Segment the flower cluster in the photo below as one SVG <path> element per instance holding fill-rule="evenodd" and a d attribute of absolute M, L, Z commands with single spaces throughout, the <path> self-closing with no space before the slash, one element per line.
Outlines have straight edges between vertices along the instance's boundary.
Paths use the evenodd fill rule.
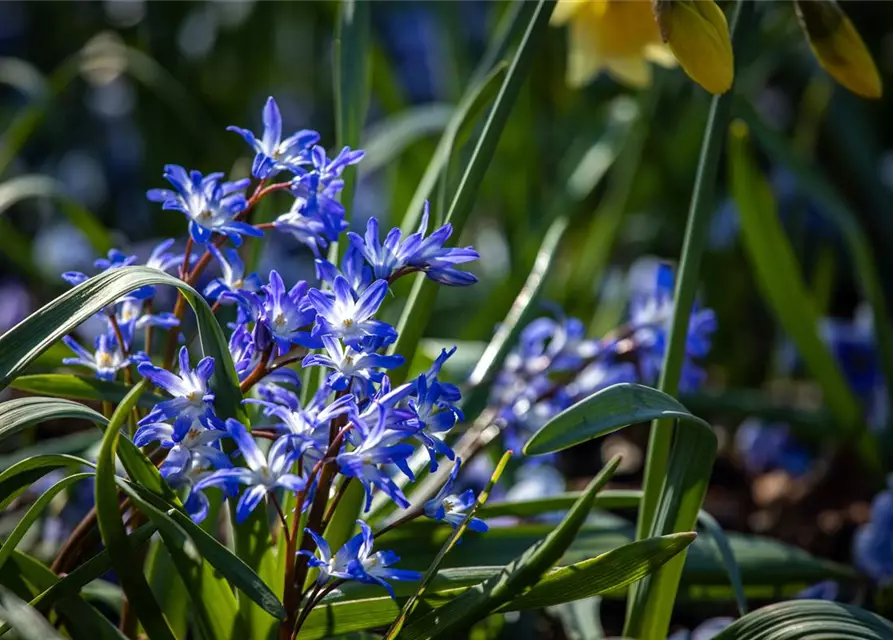
<path fill-rule="evenodd" d="M 440 492 L 417 509 L 417 513 L 457 527 L 474 500 L 473 492 L 451 495 L 461 465 L 444 436 L 461 419 L 459 388 L 439 379 L 441 368 L 455 350 L 443 352 L 428 371 L 404 384 L 393 385 L 387 373 L 405 363 L 401 355 L 389 352 L 397 338 L 397 329 L 376 317 L 395 279 L 418 272 L 443 285 L 473 285 L 475 277 L 457 267 L 479 257 L 475 249 L 445 247 L 453 231 L 448 223 L 428 234 L 427 207 L 418 230 L 404 239 L 396 228 L 381 237 L 377 218 L 369 219 L 364 236 L 346 232 L 345 210 L 338 199 L 344 169 L 362 160 L 363 152 L 346 148 L 330 160 L 314 131 L 300 131 L 282 140 L 282 120 L 272 97 L 263 109 L 263 135 L 232 126 L 256 152 L 251 173 L 256 182 L 252 196 L 245 195 L 253 178 L 225 181 L 222 173 L 203 174 L 174 165 L 165 166 L 164 177 L 174 188 L 149 190 L 148 199 L 187 216 L 190 237 L 184 254 L 170 253 L 174 240 L 163 241 L 145 264 L 167 272 L 179 267 L 179 277 L 193 286 L 207 263 L 217 261 L 220 273 L 202 291 L 217 313 L 235 310 L 228 346 L 233 366 L 245 398 L 241 419 L 217 411 L 214 376 L 230 366 L 205 357 L 192 366 L 188 346 L 180 346 L 176 373 L 164 357 L 161 363 L 135 348 L 136 330 L 151 327 L 180 328 L 177 314 L 153 310 L 154 287 L 144 287 L 130 293 L 101 313 L 108 326 L 92 353 L 68 336 L 64 340 L 79 357 L 66 359 L 66 364 L 85 365 L 103 380 L 132 379 L 132 369 L 169 396 L 140 418 L 133 443 L 163 453 L 159 470 L 172 488 L 182 493 L 184 507 L 196 522 L 208 516 L 214 488 L 233 501 L 236 522 L 247 520 L 265 501 L 278 510 L 286 537 L 290 528 L 280 507 L 286 493 L 296 496 L 296 519 L 328 497 L 336 476 L 364 487 L 368 512 L 375 493 L 382 493 L 402 509 L 411 506 L 394 474 L 414 478 L 408 460 L 417 448 L 427 451 L 432 472 L 442 457 L 453 461 L 452 474 Z M 319 584 L 347 579 L 382 585 L 393 595 L 385 579 L 418 579 L 416 572 L 388 568 L 399 559 L 390 551 L 373 552 L 373 533 L 366 522 L 358 521 L 360 532 L 333 555 L 322 535 L 325 523 L 309 518 L 307 532 L 317 551 L 303 550 L 296 557 L 319 569 Z M 238 250 L 244 239 L 262 237 L 266 227 L 294 237 L 314 253 L 317 281 L 287 284 L 275 269 L 265 280 L 248 269 Z M 292 194 L 292 206 L 271 225 L 251 225 L 250 213 L 254 204 L 274 191 Z M 116 269 L 138 263 L 136 258 L 115 250 L 95 264 L 98 270 Z M 307 402 L 300 401 L 301 370 L 321 373 Z M 321 251 L 338 239 L 346 251 L 339 267 L 325 259 Z M 85 273 L 67 273 L 64 278 L 76 286 L 89 278 Z M 472 518 L 470 529 L 485 532 L 486 524 Z M 173 356 L 177 333 L 169 334 L 169 355 Z M 288 179 L 269 184 L 284 173 Z"/>
<path fill-rule="evenodd" d="M 443 285 L 472 285 L 477 279 L 458 267 L 479 257 L 474 249 L 445 247 L 453 228 L 447 223 L 429 234 L 427 209 L 418 230 L 404 239 L 396 228 L 381 237 L 377 218 L 369 219 L 364 236 L 347 232 L 344 208 L 338 199 L 344 170 L 362 159 L 364 153 L 345 148 L 330 160 L 314 131 L 299 131 L 283 140 L 281 115 L 272 97 L 264 107 L 262 136 L 233 126 L 255 151 L 251 177 L 228 182 L 220 172 L 206 175 L 174 165 L 165 166 L 164 177 L 174 188 L 149 190 L 148 199 L 187 216 L 189 235 L 185 256 L 168 253 L 173 241 L 161 243 L 147 264 L 166 271 L 178 266 L 180 277 L 193 286 L 206 265 L 214 259 L 221 273 L 202 289 L 215 312 L 235 315 L 228 343 L 233 366 L 205 357 L 192 366 L 188 345 L 180 347 L 176 373 L 168 362 L 134 350 L 135 330 L 148 326 L 179 327 L 177 315 L 152 311 L 153 287 L 136 290 L 104 312 L 110 331 L 97 339 L 95 354 L 66 338 L 79 357 L 65 362 L 88 366 L 106 381 L 131 373 L 134 364 L 139 374 L 169 396 L 141 417 L 133 441 L 140 447 L 155 447 L 163 459 L 158 469 L 174 490 L 181 491 L 185 508 L 196 522 L 206 518 L 216 489 L 233 502 L 236 522 L 266 514 L 265 502 L 278 511 L 285 536 L 296 535 L 281 509 L 286 493 L 295 496 L 295 520 L 318 512 L 336 482 L 354 482 L 365 489 L 365 513 L 379 492 L 403 509 L 411 506 L 395 474 L 414 479 L 408 460 L 417 449 L 427 451 L 432 472 L 443 457 L 453 462 L 451 477 L 439 493 L 418 508 L 416 513 L 457 527 L 474 500 L 473 492 L 451 495 L 461 465 L 444 436 L 461 419 L 459 388 L 439 379 L 442 366 L 455 350 L 442 352 L 428 371 L 405 383 L 393 384 L 387 373 L 405 364 L 402 356 L 391 352 L 398 336 L 395 328 L 377 317 L 395 279 L 418 272 Z M 417 579 L 416 572 L 388 568 L 399 559 L 390 551 L 373 552 L 373 534 L 367 523 L 359 520 L 360 533 L 333 554 L 322 536 L 325 523 L 314 516 L 307 519 L 307 535 L 316 543 L 295 556 L 319 570 L 319 584 L 346 579 L 383 585 L 394 595 L 385 579 Z M 249 270 L 237 249 L 246 238 L 262 237 L 267 227 L 294 237 L 314 253 L 317 282 L 286 283 L 275 269 L 264 279 Z M 251 225 L 250 214 L 255 203 L 275 191 L 292 195 L 292 207 L 269 225 Z M 215 388 L 234 369 L 244 395 L 242 416 L 227 415 L 218 409 Z M 136 258 L 113 250 L 96 268 L 113 269 L 135 264 Z M 337 240 L 345 252 L 339 266 L 323 258 L 322 250 Z M 301 402 L 301 370 L 319 382 Z M 74 285 L 88 279 L 85 274 L 65 274 Z M 485 523 L 472 518 L 470 529 L 485 532 Z M 176 347 L 176 333 L 171 333 L 169 347 Z"/>
<path fill-rule="evenodd" d="M 533 321 L 521 331 L 518 346 L 509 354 L 493 388 L 492 403 L 499 407 L 508 448 L 522 447 L 530 435 L 558 413 L 580 400 L 606 387 L 622 382 L 656 383 L 667 346 L 668 332 L 673 310 L 673 272 L 667 264 L 648 267 L 646 276 L 632 283 L 626 324 L 601 340 L 587 338 L 582 321 L 559 314 L 557 318 L 543 317 Z M 684 389 L 695 389 L 703 383 L 705 375 L 697 363 L 710 351 L 710 338 L 717 325 L 713 310 L 697 307 L 692 311 L 686 345 L 686 353 L 680 386 Z"/>

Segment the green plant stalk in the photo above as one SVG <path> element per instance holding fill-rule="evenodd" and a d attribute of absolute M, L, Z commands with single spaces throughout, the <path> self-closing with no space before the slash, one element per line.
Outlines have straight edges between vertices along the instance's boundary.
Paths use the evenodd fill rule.
<path fill-rule="evenodd" d="M 713 97 L 703 140 L 679 266 L 674 297 L 674 308 L 669 332 L 667 349 L 658 388 L 671 396 L 677 393 L 685 356 L 689 321 L 697 289 L 700 266 L 705 247 L 714 200 L 714 192 L 721 151 L 731 113 L 733 94 L 731 90 L 723 95 Z M 644 495 L 637 522 L 637 540 L 646 538 L 653 527 L 657 508 L 663 489 L 674 432 L 671 424 L 658 425 L 652 424 L 643 480 Z M 658 579 L 649 584 L 651 588 L 675 594 L 685 554 L 681 554 L 658 573 Z M 734 46 L 740 37 L 739 25 L 744 11 L 753 11 L 753 3 L 740 0 L 734 4 L 730 27 Z M 648 612 L 636 611 L 635 585 L 628 600 L 627 623 L 634 617 L 644 615 Z M 666 625 L 670 622 L 667 614 Z"/>

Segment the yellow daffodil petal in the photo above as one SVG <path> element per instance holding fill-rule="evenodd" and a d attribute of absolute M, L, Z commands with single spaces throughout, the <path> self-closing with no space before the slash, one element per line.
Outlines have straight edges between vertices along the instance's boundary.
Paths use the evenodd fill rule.
<path fill-rule="evenodd" d="M 644 88 L 650 85 L 652 77 L 652 73 L 651 68 L 644 58 L 629 58 L 627 59 L 614 59 L 606 62 L 605 66 L 611 76 L 623 84 L 636 88 Z"/>
<path fill-rule="evenodd" d="M 558 0 L 556 5 L 550 18 L 550 25 L 555 26 L 559 26 L 563 25 L 572 19 L 586 4 L 587 0 Z"/>
<path fill-rule="evenodd" d="M 796 13 L 814 54 L 821 65 L 836 81 L 854 93 L 867 98 L 879 98 L 882 94 L 882 83 L 873 59 L 855 27 L 834 0 L 811 0 L 807 1 L 795 0 Z"/>
<path fill-rule="evenodd" d="M 715 94 L 725 93 L 731 88 L 734 76 L 734 60 L 728 26 L 722 10 L 711 0 L 656 0 L 654 7 L 661 35 L 688 76 L 709 92 Z"/>
<path fill-rule="evenodd" d="M 670 49 L 665 44 L 650 44 L 645 47 L 644 52 L 645 58 L 658 65 L 665 68 L 673 68 L 677 66 L 677 62 L 676 58 Z"/>

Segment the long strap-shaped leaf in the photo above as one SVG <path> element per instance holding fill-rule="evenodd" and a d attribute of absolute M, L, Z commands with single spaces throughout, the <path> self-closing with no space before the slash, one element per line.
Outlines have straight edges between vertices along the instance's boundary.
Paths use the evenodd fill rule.
<path fill-rule="evenodd" d="M 181 511 L 165 504 L 155 496 L 138 485 L 120 482 L 121 486 L 137 507 L 149 517 L 162 533 L 168 533 L 172 538 L 188 536 L 202 556 L 233 584 L 271 615 L 281 620 L 285 618 L 285 612 L 282 604 L 273 592 L 259 577 L 255 572 L 212 536 L 193 522 Z"/>
<path fill-rule="evenodd" d="M 536 609 L 590 597 L 622 588 L 655 570 L 690 544 L 695 536 L 691 533 L 684 533 L 627 544 L 585 561 L 565 567 L 550 570 L 532 588 L 519 598 L 511 599 L 499 610 L 503 612 Z M 317 607 L 309 616 L 301 631 L 300 638 L 314 640 L 383 626 L 390 623 L 398 615 L 398 605 L 389 597 L 366 597 L 353 600 L 340 600 Z M 478 578 L 458 581 L 455 588 L 444 588 L 443 584 L 433 587 L 425 602 L 434 606 L 441 606 L 475 585 L 482 579 L 490 579 L 503 571 L 503 567 L 482 567 L 475 571 L 451 569 L 444 570 L 441 575 L 467 573 Z"/>
<path fill-rule="evenodd" d="M 73 640 L 123 640 L 124 636 L 108 619 L 101 615 L 81 598 L 76 592 L 70 592 L 67 597 L 56 602 L 56 608 L 65 620 L 66 627 Z M 23 579 L 33 588 L 39 590 L 50 589 L 59 582 L 58 577 L 41 562 L 19 551 L 14 551 L 10 560 L 2 569 L 2 583 L 13 588 L 8 582 L 13 578 Z M 11 628 L 7 623 L 4 627 L 4 632 Z M 30 606 L 37 607 L 33 599 Z M 25 592 L 21 592 L 20 597 L 26 596 Z"/>
<path fill-rule="evenodd" d="M 142 572 L 142 563 L 138 562 L 133 549 L 128 541 L 126 529 L 120 516 L 115 477 L 115 462 L 121 426 L 126 420 L 144 387 L 142 382 L 123 400 L 114 413 L 104 436 L 97 461 L 95 496 L 98 524 L 103 540 L 130 605 L 151 640 L 176 640 Z"/>
<path fill-rule="evenodd" d="M 63 636 L 57 632 L 43 617 L 26 603 L 3 587 L 0 591 L 0 618 L 7 621 L 19 634 L 23 640 L 64 640 Z"/>
<path fill-rule="evenodd" d="M 528 587 L 536 583 L 560 558 L 573 541 L 589 513 L 597 493 L 611 477 L 619 464 L 620 458 L 615 456 L 590 483 L 586 490 L 557 527 L 544 539 L 532 546 L 495 576 L 474 587 L 438 610 L 422 617 L 408 625 L 401 637 L 407 640 L 421 640 L 446 635 L 448 637 L 502 606 Z"/>
<path fill-rule="evenodd" d="M 764 607 L 741 618 L 716 636 L 715 640 L 797 640 L 811 638 L 845 638 L 849 640 L 886 640 L 893 637 L 893 624 L 877 615 L 855 606 L 821 600 L 794 600 Z"/>
<path fill-rule="evenodd" d="M 30 397 L 28 398 L 19 398 L 0 403 L 0 441 L 5 439 L 27 428 L 49 420 L 71 418 L 88 420 L 103 425 L 107 424 L 107 419 L 96 411 L 80 403 L 56 398 Z"/>
<path fill-rule="evenodd" d="M 781 136 L 767 125 L 752 106 L 743 101 L 735 103 L 735 111 L 747 124 L 759 144 L 776 164 L 786 167 L 797 176 L 799 189 L 823 205 L 817 209 L 819 214 L 827 217 L 840 231 L 847 246 L 855 274 L 855 280 L 872 309 L 874 330 L 878 346 L 878 353 L 886 380 L 893 380 L 893 331 L 883 285 L 878 275 L 877 262 L 865 232 L 859 224 L 859 219 L 852 209 L 833 186 L 833 182 L 792 149 Z M 888 396 L 893 403 L 893 384 L 888 384 Z"/>
<path fill-rule="evenodd" d="M 128 293 L 141 287 L 164 285 L 176 287 L 184 296 L 196 315 L 203 355 L 215 357 L 215 372 L 211 382 L 215 393 L 215 408 L 222 417 L 244 417 L 238 381 L 224 334 L 206 302 L 200 294 L 181 280 L 159 270 L 140 266 L 133 266 L 107 271 L 91 278 L 45 305 L 0 337 L 0 389 L 5 388 L 40 354 L 84 321 Z"/>
<path fill-rule="evenodd" d="M 30 485 L 52 471 L 61 468 L 76 468 L 85 466 L 90 467 L 94 466 L 91 462 L 75 456 L 60 454 L 49 454 L 30 457 L 17 463 L 0 473 L 0 510 L 5 509 L 11 501 Z"/>
<path fill-rule="evenodd" d="M 15 389 L 42 396 L 59 397 L 80 400 L 118 402 L 129 392 L 131 386 L 120 382 L 101 380 L 97 378 L 68 374 L 59 374 L 53 373 L 20 376 L 11 382 L 10 386 Z M 161 396 L 151 393 L 145 393 L 140 399 L 138 406 L 145 408 L 150 408 L 165 399 Z"/>
<path fill-rule="evenodd" d="M 572 406 L 548 422 L 526 443 L 524 451 L 529 455 L 539 455 L 559 451 L 588 440 L 603 436 L 631 425 L 657 419 L 656 428 L 673 427 L 674 422 L 680 422 L 670 452 L 667 470 L 652 530 L 653 536 L 689 529 L 695 521 L 706 492 L 716 452 L 717 439 L 710 425 L 689 413 L 683 405 L 670 396 L 654 389 L 635 384 L 617 384 L 600 391 Z M 655 576 L 648 576 L 634 589 L 640 597 L 665 597 L 667 592 L 662 590 L 649 596 L 651 582 Z M 683 554 L 673 561 L 681 574 Z M 662 602 L 661 607 L 672 606 L 672 602 Z"/>
<path fill-rule="evenodd" d="M 729 174 L 732 194 L 740 212 L 742 238 L 760 289 L 789 338 L 795 343 L 808 368 L 821 387 L 825 401 L 842 428 L 852 437 L 863 423 L 858 419 L 860 411 L 858 403 L 847 384 L 839 366 L 818 335 L 819 317 L 814 301 L 800 275 L 802 271 L 779 219 L 778 208 L 769 183 L 759 170 L 750 150 L 747 126 L 742 121 L 735 121 L 729 130 Z"/>

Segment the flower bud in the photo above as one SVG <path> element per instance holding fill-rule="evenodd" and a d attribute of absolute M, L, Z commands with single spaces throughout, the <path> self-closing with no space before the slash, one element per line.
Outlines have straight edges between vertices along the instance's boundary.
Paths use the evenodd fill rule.
<path fill-rule="evenodd" d="M 725 93 L 731 88 L 734 76 L 733 55 L 728 26 L 724 14 L 713 0 L 654 0 L 653 7 L 663 41 L 668 45 L 687 75 L 709 92 L 715 94 Z"/>
<path fill-rule="evenodd" d="M 857 30 L 839 6 L 834 0 L 795 0 L 795 9 L 799 20 L 815 56 L 823 68 L 839 83 L 854 93 L 867 98 L 879 98 L 882 94 L 882 83 L 873 60 Z"/>

